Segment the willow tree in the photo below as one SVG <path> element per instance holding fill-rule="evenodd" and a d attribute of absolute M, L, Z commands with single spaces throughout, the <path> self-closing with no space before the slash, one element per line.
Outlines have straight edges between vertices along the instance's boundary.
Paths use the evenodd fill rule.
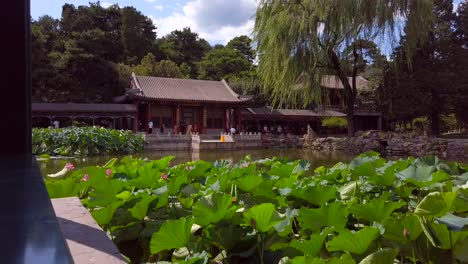
<path fill-rule="evenodd" d="M 362 42 L 379 41 L 387 46 L 397 42 L 405 25 L 406 49 L 408 53 L 425 37 L 426 27 L 432 19 L 432 0 L 265 0 L 260 0 L 256 15 L 256 19 L 253 33 L 257 48 L 259 58 L 258 73 L 266 90 L 271 94 L 275 103 L 280 105 L 287 101 L 296 106 L 300 105 L 304 107 L 312 102 L 321 103 L 321 82 L 324 75 L 333 74 L 344 86 L 348 120 L 348 136 L 354 136 L 354 105 L 357 93 L 356 84 L 356 77 L 362 69 L 365 56 L 360 46 Z"/>

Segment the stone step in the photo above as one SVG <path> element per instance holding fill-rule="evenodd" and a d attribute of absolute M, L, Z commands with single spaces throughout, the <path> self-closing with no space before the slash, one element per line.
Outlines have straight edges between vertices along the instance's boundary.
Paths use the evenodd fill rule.
<path fill-rule="evenodd" d="M 52 199 L 52 204 L 60 226 L 60 228 L 70 250 L 74 263 L 79 264 L 109 263 L 122 264 L 127 262 L 122 256 L 113 242 L 107 235 L 98 225 L 92 217 L 88 210 L 83 206 L 77 196 L 68 198 Z"/>

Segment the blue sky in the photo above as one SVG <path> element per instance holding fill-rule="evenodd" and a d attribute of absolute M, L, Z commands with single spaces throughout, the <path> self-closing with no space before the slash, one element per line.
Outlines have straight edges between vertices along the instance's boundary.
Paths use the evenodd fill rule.
<path fill-rule="evenodd" d="M 220 43 L 225 44 L 231 39 L 240 35 L 249 35 L 254 24 L 253 18 L 257 4 L 257 0 L 101 0 L 101 5 L 106 7 L 112 4 L 117 4 L 122 7 L 125 6 L 133 6 L 147 16 L 152 18 L 157 28 L 157 36 L 163 36 L 174 30 L 189 27 L 212 44 Z M 31 14 L 34 19 L 46 14 L 56 18 L 61 17 L 61 9 L 64 3 L 74 4 L 75 6 L 86 5 L 92 0 L 31 0 Z M 454 8 L 459 3 L 464 0 L 454 0 Z"/>
<path fill-rule="evenodd" d="M 100 0 L 102 6 L 106 7 L 112 4 L 117 4 L 122 7 L 125 6 L 133 6 L 147 16 L 152 18 L 157 28 L 157 36 L 163 36 L 174 30 L 189 27 L 212 44 L 220 43 L 225 44 L 231 39 L 240 35 L 249 35 L 253 26 L 253 18 L 257 4 L 255 0 L 132 0 Z M 56 18 L 61 17 L 61 9 L 64 3 L 74 4 L 75 6 L 86 5 L 92 0 L 31 0 L 31 14 L 34 20 L 42 15 L 46 14 Z"/>

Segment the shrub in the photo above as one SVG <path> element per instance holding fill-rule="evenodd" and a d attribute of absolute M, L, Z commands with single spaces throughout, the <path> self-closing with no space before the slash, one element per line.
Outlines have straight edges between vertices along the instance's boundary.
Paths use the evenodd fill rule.
<path fill-rule="evenodd" d="M 68 127 L 66 128 L 33 128 L 32 135 L 32 146 L 33 154 L 38 155 L 44 154 L 55 155 L 87 155 L 110 154 L 128 154 L 142 151 L 144 144 L 143 137 L 130 131 L 125 131 L 95 127 Z"/>
<path fill-rule="evenodd" d="M 327 117 L 323 119 L 322 120 L 322 125 L 323 127 L 332 128 L 343 128 L 347 127 L 347 119 L 343 117 Z"/>

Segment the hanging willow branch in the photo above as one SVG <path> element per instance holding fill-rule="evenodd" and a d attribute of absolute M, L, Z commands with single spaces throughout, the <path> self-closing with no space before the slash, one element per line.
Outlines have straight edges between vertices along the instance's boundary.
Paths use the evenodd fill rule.
<path fill-rule="evenodd" d="M 282 105 L 285 101 L 295 106 L 305 106 L 313 102 L 320 103 L 320 86 L 323 75 L 331 74 L 338 75 L 335 55 L 341 61 L 345 55 L 344 49 L 359 40 L 380 41 L 388 43 L 393 46 L 397 41 L 397 37 L 405 33 L 406 43 L 405 50 L 409 55 L 414 47 L 425 37 L 425 33 L 432 20 L 432 0 L 296 0 L 292 1 L 280 0 L 260 0 L 259 6 L 257 10 L 254 31 L 254 40 L 256 41 L 259 58 L 258 73 L 266 90 L 271 94 L 276 105 Z M 341 69 L 347 75 L 352 73 Z"/>

